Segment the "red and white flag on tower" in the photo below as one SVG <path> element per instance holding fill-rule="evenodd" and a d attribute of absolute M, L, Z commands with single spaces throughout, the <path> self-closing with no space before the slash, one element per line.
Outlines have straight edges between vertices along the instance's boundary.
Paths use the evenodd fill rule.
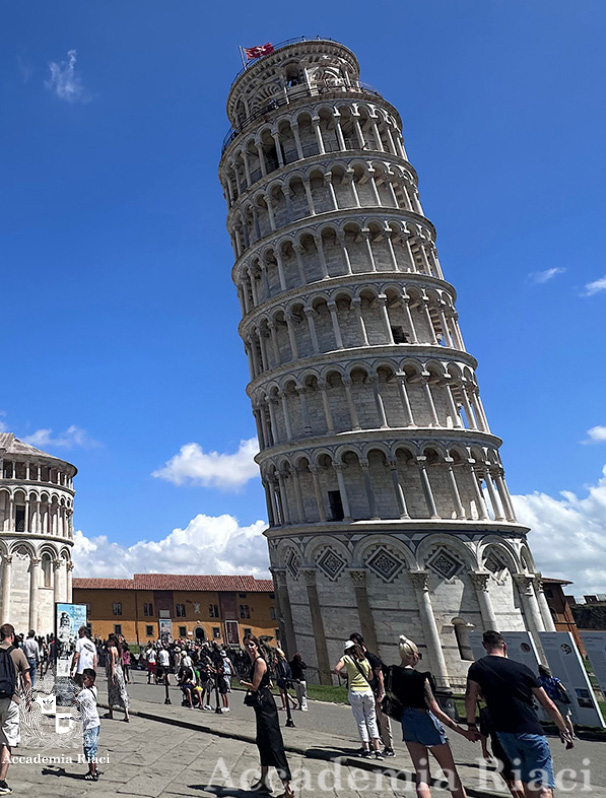
<path fill-rule="evenodd" d="M 268 42 L 266 44 L 249 48 L 243 48 L 244 53 L 248 60 L 253 60 L 269 54 L 273 52 L 274 48 L 272 44 Z"/>

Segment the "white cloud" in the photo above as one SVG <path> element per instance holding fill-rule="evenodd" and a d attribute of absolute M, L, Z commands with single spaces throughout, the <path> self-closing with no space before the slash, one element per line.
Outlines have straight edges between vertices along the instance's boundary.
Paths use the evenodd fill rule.
<path fill-rule="evenodd" d="M 565 272 L 567 270 L 562 267 L 554 267 L 543 271 L 530 273 L 529 277 L 531 281 L 535 284 L 543 284 L 547 282 L 557 275 Z"/>
<path fill-rule="evenodd" d="M 1 410 L 0 411 L 0 433 L 5 432 L 8 430 L 6 423 L 1 419 L 6 416 L 6 412 Z"/>
<path fill-rule="evenodd" d="M 177 485 L 189 482 L 207 487 L 216 487 L 226 490 L 236 490 L 260 474 L 254 458 L 258 451 L 258 443 L 256 438 L 241 441 L 237 453 L 227 454 L 213 451 L 206 454 L 198 443 L 189 443 L 181 447 L 180 452 L 174 456 L 161 468 L 154 471 L 151 476 L 169 481 Z"/>
<path fill-rule="evenodd" d="M 140 573 L 241 574 L 251 574 L 258 578 L 270 578 L 267 543 L 262 533 L 267 526 L 266 522 L 260 520 L 247 527 L 239 526 L 237 519 L 227 514 L 215 517 L 200 514 L 191 520 L 185 529 L 175 529 L 166 537 L 159 541 L 141 541 L 127 548 L 109 540 L 105 535 L 89 539 L 80 531 L 75 531 L 73 556 L 76 577 L 100 577 L 131 578 L 134 573 Z"/>
<path fill-rule="evenodd" d="M 68 102 L 88 101 L 89 97 L 76 70 L 77 56 L 76 49 L 68 50 L 67 59 L 58 63 L 54 62 L 49 62 L 50 78 L 45 82 L 45 86 L 59 98 Z"/>
<path fill-rule="evenodd" d="M 606 465 L 602 477 L 596 485 L 589 487 L 587 496 L 581 498 L 569 491 L 560 492 L 560 498 L 554 498 L 544 493 L 536 492 L 532 494 L 512 496 L 518 520 L 532 529 L 529 540 L 538 568 L 545 576 L 571 580 L 575 583 L 568 589 L 576 595 L 606 593 L 606 571 L 604 567 L 606 560 Z"/>
<path fill-rule="evenodd" d="M 584 294 L 586 296 L 592 296 L 598 293 L 602 292 L 606 292 L 606 274 L 605 276 L 595 281 L 586 284 Z"/>
<path fill-rule="evenodd" d="M 40 429 L 29 435 L 21 438 L 24 442 L 39 448 L 50 447 L 71 448 L 75 447 L 92 448 L 99 446 L 100 444 L 89 436 L 86 430 L 80 428 L 75 425 L 72 425 L 63 432 L 53 436 L 52 429 Z"/>
<path fill-rule="evenodd" d="M 588 439 L 581 442 L 583 443 L 602 443 L 606 442 L 606 426 L 599 426 L 599 425 L 591 428 L 587 431 Z"/>

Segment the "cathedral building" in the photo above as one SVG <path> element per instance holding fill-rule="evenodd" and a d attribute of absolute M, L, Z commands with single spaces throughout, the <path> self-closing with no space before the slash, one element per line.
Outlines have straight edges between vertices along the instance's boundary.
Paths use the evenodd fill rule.
<path fill-rule="evenodd" d="M 17 439 L 12 433 L 0 433 L 0 553 L 1 563 L 0 616 L 3 623 L 11 622 L 17 633 L 27 633 L 31 628 L 38 634 L 45 635 L 54 631 L 54 602 L 71 602 L 72 591 L 73 503 L 74 495 L 73 478 L 78 471 L 74 466 Z"/>
<path fill-rule="evenodd" d="M 527 541 L 528 529 L 516 522 L 499 452 L 501 440 L 492 432 L 480 397 L 474 356 L 467 351 L 459 324 L 454 286 L 445 279 L 436 249 L 436 230 L 420 204 L 417 175 L 403 145 L 400 114 L 376 89 L 361 81 L 357 56 L 342 44 L 328 39 L 290 41 L 244 68 L 232 83 L 226 110 L 232 127 L 224 142 L 219 172 L 228 207 L 227 225 L 234 251 L 233 277 L 242 309 L 241 331 L 252 377 L 247 389 L 257 426 L 260 450 L 257 458 L 266 495 L 269 521 L 267 537 L 284 639 L 290 656 L 298 650 L 323 682 L 330 682 L 330 670 L 341 654 L 343 638 L 360 629 L 369 647 L 388 661 L 397 661 L 397 636 L 403 633 L 417 642 L 440 686 L 448 687 L 462 680 L 472 656 L 468 631 L 495 628 L 502 631 L 529 630 L 539 644 L 537 632 L 555 628 Z"/>

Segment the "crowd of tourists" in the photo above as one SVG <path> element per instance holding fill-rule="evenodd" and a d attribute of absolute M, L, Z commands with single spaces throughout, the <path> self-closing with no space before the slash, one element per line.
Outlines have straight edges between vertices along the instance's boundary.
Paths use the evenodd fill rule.
<path fill-rule="evenodd" d="M 563 684 L 543 665 L 538 676 L 523 664 L 508 659 L 506 640 L 496 631 L 486 631 L 482 640 L 487 655 L 470 665 L 465 702 L 466 722 L 462 724 L 452 719 L 439 704 L 432 674 L 418 667 L 422 656 L 414 642 L 402 635 L 399 640 L 400 664 L 386 666 L 376 654 L 368 650 L 360 633 L 353 633 L 343 646 L 343 653 L 333 671 L 347 681 L 348 697 L 360 740 L 359 756 L 379 760 L 395 756 L 392 719 L 398 722 L 415 770 L 417 798 L 431 798 L 430 753 L 448 779 L 452 798 L 465 798 L 466 794 L 446 734 L 446 727 L 473 743 L 480 742 L 483 755 L 496 759 L 502 776 L 513 798 L 552 798 L 555 776 L 550 749 L 536 712 L 537 703 L 555 724 L 567 749 L 573 747 L 574 729 L 570 715 L 570 702 Z M 260 779 L 250 789 L 257 793 L 270 793 L 269 768 L 275 768 L 284 788 L 281 798 L 294 798 L 290 773 L 277 712 L 287 709 L 289 700 L 301 711 L 307 711 L 306 665 L 298 653 L 289 662 L 281 649 L 271 648 L 251 634 L 239 651 L 213 644 L 182 641 L 150 643 L 138 656 L 132 655 L 125 639 L 111 634 L 107 641 L 91 640 L 86 626 L 79 630 L 69 674 L 76 685 L 74 700 L 81 714 L 84 752 L 88 766 L 86 780 L 98 780 L 97 755 L 100 723 L 97 708 L 96 668 L 106 667 L 109 712 L 104 716 L 112 719 L 115 707 L 124 711 L 124 721 L 130 722 L 127 686 L 133 667 L 147 670 L 147 682 L 170 684 L 173 676 L 182 692 L 184 707 L 209 711 L 214 697 L 216 711 L 228 712 L 232 678 L 237 678 L 246 691 L 243 703 L 254 710 L 261 769 Z M 53 636 L 17 635 L 9 623 L 0 628 L 0 796 L 12 792 L 6 781 L 12 748 L 19 743 L 19 704 L 23 699 L 29 711 L 36 672 L 44 675 L 58 657 Z M 276 685 L 282 706 L 278 709 L 272 689 Z M 288 692 L 294 686 L 296 702 Z"/>
<path fill-rule="evenodd" d="M 402 635 L 399 640 L 400 665 L 385 666 L 376 654 L 368 651 L 361 636 L 355 632 L 345 643 L 343 655 L 335 667 L 335 674 L 346 674 L 349 699 L 361 742 L 360 756 L 380 759 L 394 756 L 391 718 L 400 723 L 403 738 L 414 765 L 417 798 L 431 798 L 429 754 L 433 756 L 448 779 L 449 788 L 453 798 L 465 798 L 466 794 L 446 735 L 445 726 L 473 743 L 480 742 L 484 758 L 495 758 L 507 787 L 514 798 L 551 798 L 555 784 L 552 756 L 536 710 L 537 703 L 556 725 L 562 742 L 569 748 L 573 747 L 574 728 L 570 716 L 570 700 L 562 683 L 542 665 L 538 676 L 525 665 L 508 659 L 506 640 L 497 631 L 486 631 L 482 637 L 486 654 L 469 668 L 465 703 L 466 721 L 462 726 L 444 712 L 437 701 L 432 673 L 418 669 L 421 656 L 415 643 Z"/>

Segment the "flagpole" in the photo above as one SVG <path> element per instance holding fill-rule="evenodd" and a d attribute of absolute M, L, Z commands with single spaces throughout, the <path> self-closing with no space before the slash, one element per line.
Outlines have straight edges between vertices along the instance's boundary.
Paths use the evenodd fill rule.
<path fill-rule="evenodd" d="M 246 68 L 247 64 L 247 63 L 244 56 L 243 48 L 240 46 L 238 46 L 239 51 L 243 67 Z"/>

